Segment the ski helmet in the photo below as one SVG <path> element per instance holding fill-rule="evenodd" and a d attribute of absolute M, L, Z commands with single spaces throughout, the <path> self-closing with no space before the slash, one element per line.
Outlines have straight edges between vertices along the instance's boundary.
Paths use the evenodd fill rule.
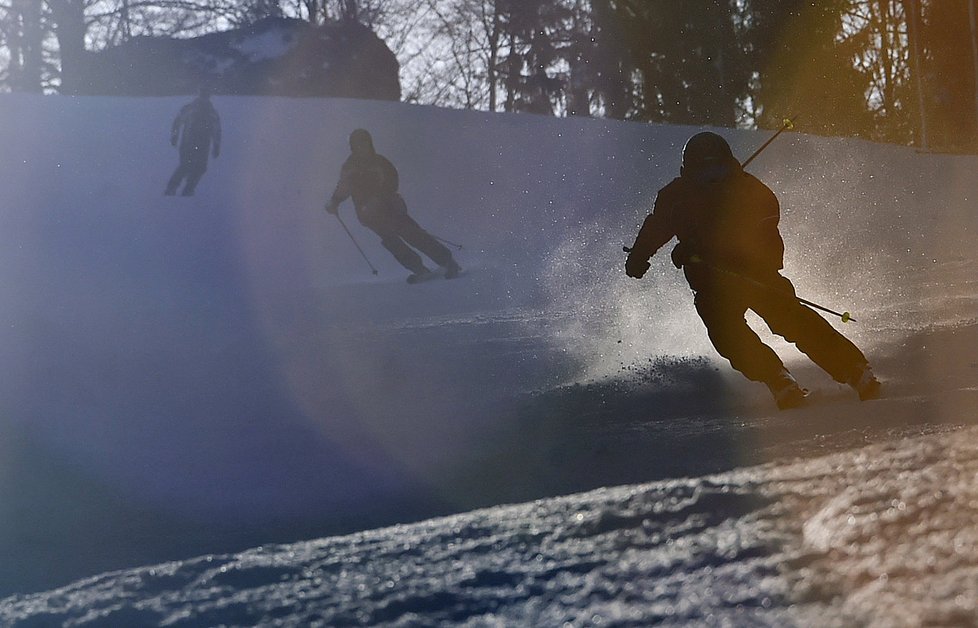
<path fill-rule="evenodd" d="M 370 133 L 364 129 L 360 128 L 354 130 L 349 137 L 349 144 L 352 152 L 357 153 L 374 153 L 375 151 Z"/>
<path fill-rule="evenodd" d="M 730 146 L 724 138 L 714 132 L 703 132 L 693 135 L 686 143 L 682 152 L 681 176 L 691 176 L 700 183 L 706 183 L 717 182 L 732 173 L 739 164 L 733 155 Z"/>

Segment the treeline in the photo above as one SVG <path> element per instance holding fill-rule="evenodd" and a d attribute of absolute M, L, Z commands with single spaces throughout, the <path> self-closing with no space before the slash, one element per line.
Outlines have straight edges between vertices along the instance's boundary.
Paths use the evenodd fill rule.
<path fill-rule="evenodd" d="M 418 101 L 466 107 L 560 115 L 577 115 L 700 125 L 777 127 L 784 117 L 801 113 L 797 126 L 805 131 L 948 149 L 975 150 L 978 129 L 974 0 L 699 0 L 679 3 L 674 0 L 446 0 L 429 2 L 438 24 L 431 38 L 433 51 L 423 62 L 429 67 L 448 66 L 449 71 L 412 74 L 418 82 L 402 87 Z"/>
<path fill-rule="evenodd" d="M 81 51 L 101 49 L 140 35 L 189 36 L 240 25 L 273 15 L 318 21 L 354 19 L 371 26 L 398 56 L 405 101 L 462 108 L 720 126 L 777 127 L 783 117 L 801 113 L 797 125 L 801 130 L 952 150 L 974 150 L 978 136 L 978 104 L 975 0 L 569 0 L 32 0 L 0 0 L 0 86 L 19 91 L 56 90 L 71 72 L 72 59 Z"/>

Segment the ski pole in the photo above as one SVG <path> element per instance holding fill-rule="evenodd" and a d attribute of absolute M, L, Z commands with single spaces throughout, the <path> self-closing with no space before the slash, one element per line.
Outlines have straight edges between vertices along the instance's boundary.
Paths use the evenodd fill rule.
<path fill-rule="evenodd" d="M 707 263 L 697 256 L 694 255 L 689 262 L 701 264 L 716 271 L 732 276 L 772 292 L 785 296 L 790 296 L 786 293 L 780 291 L 769 285 L 752 278 L 730 270 Z M 846 311 L 841 313 L 795 295 L 790 295 L 797 301 L 809 307 L 831 314 L 840 318 L 843 323 L 854 322 L 858 322 L 852 317 L 850 312 Z M 624 252 L 630 252 L 631 248 L 626 246 L 622 248 Z"/>
<path fill-rule="evenodd" d="M 793 127 L 793 121 L 798 118 L 799 113 L 789 118 L 784 119 L 781 128 L 748 157 L 740 167 L 745 168 L 785 130 L 791 130 Z M 834 315 L 840 317 L 843 323 L 851 322 L 857 322 L 851 316 L 849 312 L 840 313 L 797 296 L 794 297 L 800 302 L 808 306 Z M 773 289 L 750 278 L 738 274 L 728 270 L 710 266 L 716 270 L 737 276 L 752 283 Z"/>
<path fill-rule="evenodd" d="M 713 265 L 705 262 L 700 258 L 694 255 L 690 260 L 693 263 L 699 263 L 718 272 L 732 276 L 772 292 L 788 296 L 788 294 L 780 291 L 769 285 L 731 270 Z M 843 323 L 853 322 L 857 322 L 848 311 L 840 313 L 806 299 L 800 297 L 796 295 L 790 295 L 799 302 L 809 307 L 831 314 L 840 318 Z"/>
<path fill-rule="evenodd" d="M 812 308 L 820 310 L 839 317 L 843 323 L 854 322 L 858 322 L 848 311 L 840 313 L 802 298 L 795 296 L 798 301 Z"/>
<path fill-rule="evenodd" d="M 377 275 L 378 273 L 377 269 L 372 265 L 369 259 L 352 234 L 338 213 L 335 216 L 351 240 L 352 241 L 371 270 L 373 275 Z"/>
<path fill-rule="evenodd" d="M 432 234 L 435 239 L 445 244 L 453 247 L 459 250 L 462 250 L 462 245 L 458 244 L 446 239 L 436 235 Z"/>
<path fill-rule="evenodd" d="M 784 119 L 780 129 L 749 156 L 741 165 L 743 170 L 785 130 L 791 130 L 793 127 L 793 121 L 801 114 L 795 114 L 793 117 Z"/>

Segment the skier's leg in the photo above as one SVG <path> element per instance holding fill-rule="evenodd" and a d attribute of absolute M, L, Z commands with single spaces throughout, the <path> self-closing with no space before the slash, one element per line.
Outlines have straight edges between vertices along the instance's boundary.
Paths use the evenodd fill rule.
<path fill-rule="evenodd" d="M 207 169 L 206 157 L 204 160 L 197 159 L 191 166 L 188 173 L 187 180 L 182 192 L 182 196 L 192 196 L 195 192 L 196 187 Z"/>
<path fill-rule="evenodd" d="M 402 239 L 428 257 L 434 262 L 440 266 L 450 270 L 457 269 L 457 265 L 450 250 L 429 233 L 418 225 L 416 221 L 406 214 L 398 216 L 397 225 L 398 233 Z"/>
<path fill-rule="evenodd" d="M 706 327 L 710 340 L 720 355 L 730 361 L 732 367 L 751 380 L 770 384 L 781 381 L 787 372 L 782 361 L 772 349 L 763 343 L 757 335 L 748 325 L 744 317 L 747 308 L 741 296 L 733 294 L 728 290 L 698 290 L 694 302 L 696 310 Z"/>
<path fill-rule="evenodd" d="M 794 298 L 785 298 L 776 292 L 758 293 L 750 308 L 765 320 L 772 332 L 783 337 L 793 344 L 836 381 L 842 383 L 850 383 L 867 368 L 868 362 L 865 356 L 853 343 L 840 333 L 824 318 L 813 310 L 803 305 Z M 775 289 L 794 296 L 794 287 L 788 279 L 779 276 Z"/>
<path fill-rule="evenodd" d="M 193 196 L 196 188 L 204 173 L 202 170 L 195 170 L 189 174 L 185 185 L 181 193 L 184 196 Z"/>
<path fill-rule="evenodd" d="M 357 215 L 361 223 L 376 233 L 381 239 L 382 244 L 394 257 L 400 264 L 414 274 L 423 274 L 429 272 L 419 255 L 405 243 L 399 234 L 395 224 L 389 219 L 384 220 L 379 213 L 372 211 L 370 207 L 360 208 Z"/>
<path fill-rule="evenodd" d="M 421 257 L 398 236 L 391 234 L 382 238 L 382 244 L 394 257 L 402 266 L 409 270 L 414 274 L 424 274 L 430 271 L 425 266 Z"/>
<path fill-rule="evenodd" d="M 177 188 L 185 177 L 187 176 L 187 165 L 182 159 L 176 168 L 170 178 L 165 189 L 164 194 L 169 196 L 175 194 Z"/>
<path fill-rule="evenodd" d="M 762 342 L 755 332 L 748 326 L 744 317 L 747 309 L 740 295 L 723 296 L 699 291 L 695 300 L 696 309 L 707 328 L 708 334 L 714 346 L 721 355 L 729 360 L 732 367 L 749 379 L 764 383 L 770 391 L 779 409 L 795 408 L 804 404 L 808 393 L 801 388 L 774 351 Z"/>

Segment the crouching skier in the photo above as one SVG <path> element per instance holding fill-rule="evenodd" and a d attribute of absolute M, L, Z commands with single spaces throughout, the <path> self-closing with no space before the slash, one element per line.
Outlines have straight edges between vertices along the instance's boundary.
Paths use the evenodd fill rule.
<path fill-rule="evenodd" d="M 792 283 L 782 275 L 784 246 L 778 227 L 781 212 L 776 196 L 765 184 L 743 170 L 726 141 L 716 133 L 704 132 L 692 136 L 683 148 L 681 175 L 658 192 L 652 213 L 646 218 L 624 265 L 628 276 L 639 279 L 648 271 L 650 257 L 675 236 L 679 240 L 671 256 L 676 268 L 682 268 L 694 295 L 694 305 L 716 350 L 747 378 L 767 385 L 780 409 L 804 405 L 807 393 L 790 374 L 777 354 L 748 326 L 744 315 L 749 308 L 761 317 L 774 333 L 793 343 L 836 381 L 852 386 L 862 400 L 878 398 L 881 388 L 863 353 L 816 312 L 798 301 Z"/>
<path fill-rule="evenodd" d="M 397 170 L 389 160 L 376 152 L 369 132 L 363 129 L 355 129 L 349 137 L 350 155 L 342 166 L 338 182 L 325 210 L 336 215 L 340 204 L 348 198 L 352 198 L 358 221 L 381 237 L 382 244 L 402 266 L 412 272 L 407 281 L 411 284 L 432 277 L 432 271 L 425 266 L 421 257 L 412 247 L 420 251 L 444 269 L 444 277 L 450 279 L 457 277 L 460 269 L 451 252 L 433 236 L 419 226 L 408 214 L 406 204 L 398 192 L 399 178 Z"/>

